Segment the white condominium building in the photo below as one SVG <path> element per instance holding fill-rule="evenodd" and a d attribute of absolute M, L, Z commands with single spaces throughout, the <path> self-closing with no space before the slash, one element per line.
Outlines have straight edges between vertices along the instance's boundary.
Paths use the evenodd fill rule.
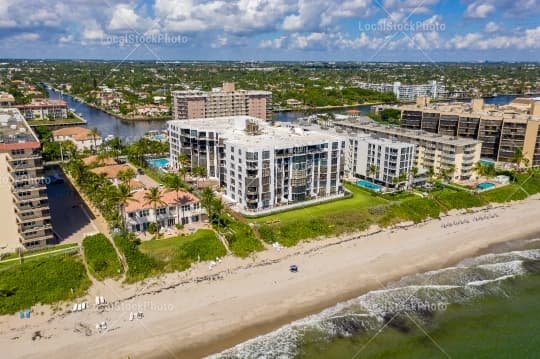
<path fill-rule="evenodd" d="M 190 159 L 192 166 L 205 166 L 208 176 L 218 179 L 224 191 L 224 198 L 235 205 L 239 211 L 250 213 L 273 210 L 281 206 L 300 203 L 305 201 L 329 199 L 344 194 L 340 178 L 343 171 L 345 142 L 343 137 L 326 132 L 310 131 L 293 127 L 274 127 L 259 119 L 247 116 L 236 116 L 210 119 L 182 120 L 169 121 L 171 163 L 178 168 L 177 158 L 180 153 L 186 154 Z"/>
<path fill-rule="evenodd" d="M 272 115 L 272 93 L 265 91 L 258 91 L 236 90 L 233 83 L 224 83 L 222 88 L 218 88 L 214 89 L 210 92 L 206 92 L 197 90 L 183 91 L 172 91 L 173 102 L 172 111 L 174 120 L 181 120 L 203 118 L 210 118 L 228 116 L 237 116 L 244 115 L 270 120 Z"/>
<path fill-rule="evenodd" d="M 432 80 L 426 84 L 410 85 L 405 85 L 400 82 L 388 83 L 376 83 L 356 82 L 355 85 L 360 88 L 372 90 L 380 92 L 391 92 L 395 94 L 396 98 L 400 101 L 413 101 L 418 97 L 426 96 L 433 99 L 440 98 L 446 98 L 448 94 L 444 85 L 437 83 L 437 81 Z"/>
<path fill-rule="evenodd" d="M 474 166 L 480 159 L 482 144 L 480 141 L 474 139 L 454 137 L 431 133 L 420 130 L 410 130 L 402 128 L 377 124 L 370 121 L 342 121 L 335 123 L 337 127 L 352 134 L 369 134 L 379 138 L 384 138 L 413 144 L 416 146 L 415 157 L 415 165 L 418 169 L 433 170 L 434 175 L 439 175 L 447 171 L 453 180 L 464 180 L 469 179 L 472 175 L 474 170 Z"/>
<path fill-rule="evenodd" d="M 356 134 L 349 138 L 346 153 L 345 175 L 350 178 L 355 177 L 364 178 L 383 185 L 386 187 L 395 187 L 404 183 L 410 180 L 410 174 L 415 161 L 416 146 L 410 143 L 381 138 L 376 138 L 372 136 L 364 134 Z"/>

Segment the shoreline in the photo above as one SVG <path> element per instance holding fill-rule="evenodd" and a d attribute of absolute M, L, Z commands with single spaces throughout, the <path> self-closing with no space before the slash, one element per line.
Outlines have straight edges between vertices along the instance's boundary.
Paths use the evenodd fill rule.
<path fill-rule="evenodd" d="M 109 357 L 114 358 L 131 356 L 156 358 L 167 357 L 193 358 L 215 353 L 331 306 L 411 274 L 448 267 L 466 258 L 476 256 L 504 243 L 538 237 L 540 228 L 535 222 L 540 196 L 536 195 L 523 201 L 466 211 L 454 211 L 446 216 L 414 225 L 382 230 L 374 227 L 365 232 L 306 242 L 279 252 L 270 250 L 257 254 L 257 258 L 239 259 L 226 256 L 215 272 L 209 271 L 206 264 L 202 263 L 185 272 L 176 273 L 129 286 L 107 282 L 91 290 L 87 297 L 108 291 L 107 299 L 111 300 L 115 289 L 119 295 L 112 310 L 100 314 L 89 310 L 83 313 L 69 313 L 69 309 L 60 309 L 61 314 L 46 314 L 34 324 L 22 322 L 15 316 L 0 317 L 0 345 L 15 357 Z M 149 303 L 175 306 L 173 311 L 147 311 L 141 324 L 128 321 L 129 308 L 122 308 L 132 303 Z M 83 335 L 73 329 L 82 323 L 90 328 L 105 318 L 110 324 L 112 333 Z M 442 224 L 451 220 L 469 218 L 482 213 L 496 214 L 488 220 L 443 228 Z M 39 329 L 47 338 L 36 342 L 30 341 L 30 334 Z M 288 265 L 298 263 L 299 273 L 289 274 Z M 517 227 L 516 220 L 523 224 Z"/>

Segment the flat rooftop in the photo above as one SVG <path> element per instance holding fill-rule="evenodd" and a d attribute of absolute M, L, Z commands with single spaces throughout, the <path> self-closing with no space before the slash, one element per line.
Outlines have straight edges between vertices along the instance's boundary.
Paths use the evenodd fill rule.
<path fill-rule="evenodd" d="M 517 98 L 506 105 L 482 104 L 481 108 L 473 110 L 472 102 L 454 102 L 430 103 L 425 106 L 419 106 L 415 104 L 404 105 L 399 108 L 402 110 L 411 111 L 434 112 L 438 112 L 447 114 L 484 116 L 492 118 L 507 119 L 540 120 L 540 116 L 535 116 L 531 115 L 531 110 L 533 105 L 540 106 L 540 98 Z"/>
<path fill-rule="evenodd" d="M 343 121 L 335 123 L 337 127 L 354 128 L 370 133 L 374 132 L 383 133 L 392 136 L 398 136 L 405 137 L 416 140 L 427 141 L 432 141 L 452 146 L 461 146 L 474 145 L 480 143 L 479 141 L 461 137 L 454 137 L 428 132 L 421 130 L 412 130 L 394 126 L 390 126 L 369 122 L 362 122 Z"/>
<path fill-rule="evenodd" d="M 331 133 L 327 131 L 306 129 L 296 126 L 272 126 L 265 121 L 251 116 L 229 116 L 213 118 L 169 121 L 169 125 L 185 129 L 194 129 L 200 131 L 206 131 L 219 133 L 220 138 L 226 139 L 227 143 L 234 144 L 256 150 L 272 148 L 278 149 L 299 146 L 306 146 L 335 141 L 341 141 L 345 140 L 344 136 Z M 256 124 L 258 129 L 257 134 L 251 134 L 246 131 L 246 126 L 250 122 Z"/>
<path fill-rule="evenodd" d="M 0 150 L 6 150 L 18 148 L 27 148 L 39 147 L 39 142 L 36 136 L 27 123 L 17 108 L 0 108 Z M 20 146 L 23 144 L 28 144 L 32 146 Z"/>

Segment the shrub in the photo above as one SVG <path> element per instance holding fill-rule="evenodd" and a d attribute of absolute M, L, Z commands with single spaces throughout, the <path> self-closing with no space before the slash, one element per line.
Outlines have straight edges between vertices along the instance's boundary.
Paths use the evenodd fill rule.
<path fill-rule="evenodd" d="M 36 304 L 51 304 L 59 301 L 75 299 L 85 294 L 91 283 L 87 275 L 83 264 L 76 255 L 63 255 L 34 260 L 9 268 L 1 272 L 0 279 L 0 314 L 12 314 L 20 310 L 29 308 Z"/>
<path fill-rule="evenodd" d="M 226 236 L 231 252 L 235 255 L 243 258 L 256 251 L 260 251 L 264 248 L 262 244 L 256 237 L 251 227 L 244 223 L 234 221 L 228 224 L 228 226 L 231 232 Z"/>
<path fill-rule="evenodd" d="M 92 274 L 97 279 L 102 280 L 106 278 L 118 276 L 118 274 L 122 272 L 122 267 L 111 242 L 102 234 L 99 234 L 87 237 L 83 241 L 85 259 Z"/>
<path fill-rule="evenodd" d="M 117 235 L 114 239 L 116 245 L 122 252 L 126 260 L 128 266 L 128 270 L 126 274 L 126 282 L 135 282 L 144 279 L 153 275 L 157 275 L 163 267 L 163 263 L 141 252 L 136 242 L 132 239 L 134 235 Z"/>

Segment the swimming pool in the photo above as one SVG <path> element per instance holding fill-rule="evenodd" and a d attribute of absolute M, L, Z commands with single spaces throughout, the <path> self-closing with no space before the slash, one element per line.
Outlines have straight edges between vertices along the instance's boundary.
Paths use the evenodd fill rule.
<path fill-rule="evenodd" d="M 157 168 L 162 169 L 168 165 L 169 163 L 169 159 L 167 158 L 163 158 L 159 159 L 150 159 L 146 161 L 153 167 Z"/>
<path fill-rule="evenodd" d="M 482 164 L 480 165 L 487 166 L 494 166 L 495 164 L 495 162 L 491 160 L 487 159 L 481 159 L 479 162 Z"/>
<path fill-rule="evenodd" d="M 476 187 L 477 189 L 484 190 L 490 189 L 495 187 L 497 186 L 493 183 L 489 182 L 483 182 L 476 185 Z"/>
<path fill-rule="evenodd" d="M 376 192 L 380 192 L 382 188 L 381 186 L 371 182 L 364 180 L 358 180 L 356 183 L 356 185 L 362 187 Z"/>

